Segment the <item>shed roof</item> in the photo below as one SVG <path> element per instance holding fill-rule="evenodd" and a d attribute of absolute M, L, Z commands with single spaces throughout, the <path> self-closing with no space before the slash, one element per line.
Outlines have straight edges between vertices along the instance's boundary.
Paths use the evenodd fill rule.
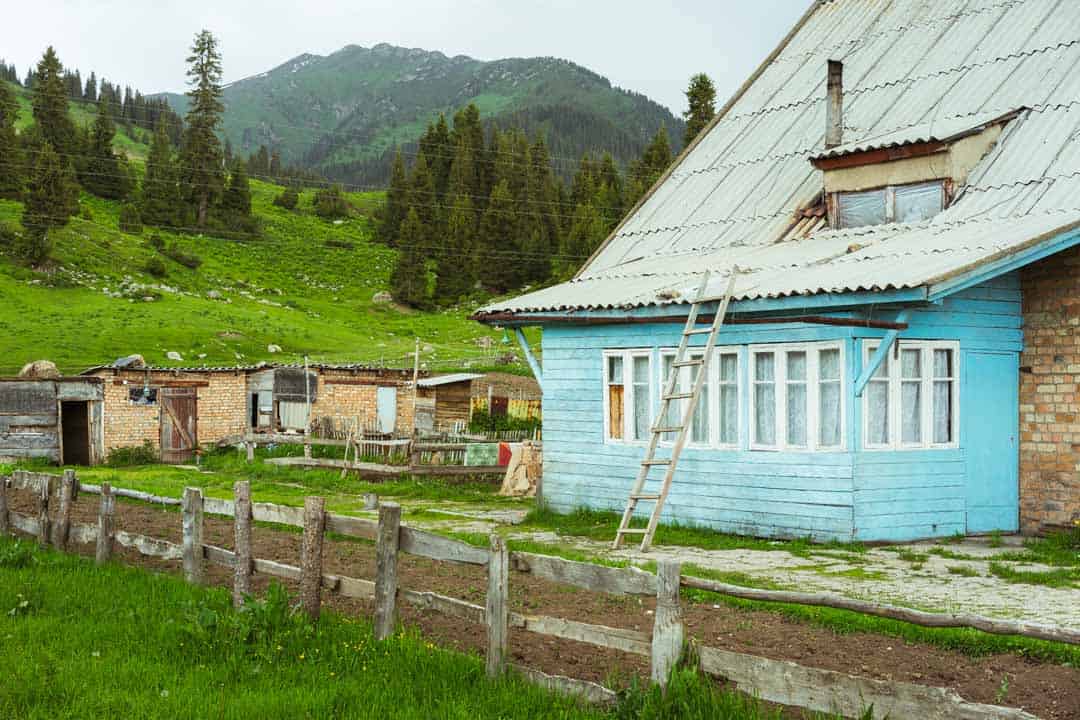
<path fill-rule="evenodd" d="M 741 269 L 734 300 L 927 287 L 1004 258 L 1013 258 L 1080 225 L 1080 15 L 1071 4 L 1050 0 L 898 0 L 888 3 L 865 0 L 822 0 L 806 15 L 785 42 L 570 282 L 486 306 L 479 314 L 637 307 L 685 302 L 705 270 L 713 271 L 716 295 L 733 265 Z M 821 217 L 805 217 L 802 210 L 817 203 L 823 186 L 822 173 L 809 162 L 824 153 L 826 61 L 844 61 L 844 131 L 847 149 L 959 133 L 1025 107 L 1006 127 L 1001 139 L 970 174 L 949 208 L 927 222 L 832 231 Z"/>
<path fill-rule="evenodd" d="M 482 375 L 470 373 L 457 373 L 437 376 L 418 380 L 417 386 L 427 388 L 473 381 L 483 377 Z"/>

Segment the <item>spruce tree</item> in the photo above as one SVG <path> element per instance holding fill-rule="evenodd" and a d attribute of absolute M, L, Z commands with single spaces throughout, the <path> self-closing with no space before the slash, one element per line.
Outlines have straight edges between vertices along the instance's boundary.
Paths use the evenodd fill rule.
<path fill-rule="evenodd" d="M 87 80 L 83 94 L 83 99 L 89 102 L 97 102 L 97 80 L 95 72 L 92 72 Z"/>
<path fill-rule="evenodd" d="M 0 81 L 0 198 L 19 199 L 23 192 L 25 173 L 24 158 L 15 129 L 15 124 L 18 114 L 18 106 L 14 95 L 6 83 Z"/>
<path fill-rule="evenodd" d="M 518 272 L 513 263 L 517 262 L 514 235 L 516 227 L 514 202 L 507 180 L 502 180 L 493 189 L 482 218 L 477 241 L 477 267 L 481 272 L 480 279 L 486 285 L 500 291 L 504 291 L 511 288 Z"/>
<path fill-rule="evenodd" d="M 632 178 L 631 196 L 629 200 L 631 204 L 644 195 L 656 182 L 672 162 L 672 152 L 666 128 L 662 126 L 645 149 L 640 160 L 631 165 L 630 174 Z"/>
<path fill-rule="evenodd" d="M 33 117 L 40 137 L 51 146 L 54 152 L 59 156 L 62 163 L 70 163 L 77 150 L 77 136 L 75 126 L 68 114 L 68 100 L 62 66 L 53 48 L 49 46 L 39 62 L 33 79 L 34 89 L 32 104 Z"/>
<path fill-rule="evenodd" d="M 378 237 L 379 241 L 391 247 L 397 246 L 397 236 L 408 211 L 409 201 L 408 180 L 404 163 L 400 149 L 397 150 L 393 161 L 390 182 L 382 219 L 378 228 Z"/>
<path fill-rule="evenodd" d="M 107 104 L 101 101 L 98 105 L 98 113 L 91 128 L 85 161 L 80 164 L 80 179 L 84 188 L 90 193 L 106 199 L 123 199 L 130 194 L 133 184 L 128 172 L 126 162 L 122 163 L 120 159 L 113 150 L 113 142 L 116 132 L 112 119 L 108 115 Z"/>
<path fill-rule="evenodd" d="M 688 109 L 682 114 L 686 120 L 684 140 L 684 145 L 689 145 L 706 126 L 711 122 L 716 112 L 716 89 L 711 79 L 704 72 L 693 76 L 685 93 L 688 103 Z"/>
<path fill-rule="evenodd" d="M 191 87 L 187 94 L 191 102 L 186 118 L 188 126 L 180 161 L 182 185 L 187 200 L 194 208 L 196 224 L 200 227 L 205 227 L 209 219 L 210 210 L 220 197 L 224 188 L 223 154 L 217 131 L 223 111 L 221 82 L 222 74 L 221 56 L 217 46 L 217 41 L 209 31 L 203 30 L 196 37 L 187 60 L 189 67 L 187 73 Z"/>
<path fill-rule="evenodd" d="M 50 229 L 65 226 L 77 209 L 77 192 L 69 165 L 65 166 L 50 144 L 45 140 L 41 146 L 30 179 L 22 216 L 22 223 L 26 231 L 16 246 L 16 254 L 29 264 L 36 265 L 45 261 L 51 252 L 52 244 L 49 234 Z"/>
<path fill-rule="evenodd" d="M 179 224 L 180 212 L 180 196 L 177 170 L 173 159 L 171 146 L 166 130 L 166 123 L 159 119 L 147 159 L 139 207 L 143 222 L 152 225 L 166 226 Z"/>
<path fill-rule="evenodd" d="M 228 185 L 220 204 L 222 215 L 226 225 L 234 227 L 243 225 L 244 221 L 251 216 L 251 193 L 245 163 L 241 160 L 236 160 L 233 166 Z"/>
<path fill-rule="evenodd" d="M 605 221 L 597 209 L 590 203 L 577 205 L 568 233 L 562 246 L 559 261 L 562 276 L 570 278 L 596 248 L 606 235 Z"/>
<path fill-rule="evenodd" d="M 425 241 L 425 229 L 420 217 L 415 208 L 410 209 L 398 233 L 399 254 L 390 281 L 392 294 L 398 302 L 414 307 L 424 307 L 428 305 L 428 283 L 426 257 L 423 245 Z"/>
<path fill-rule="evenodd" d="M 450 202 L 451 207 L 446 226 L 445 240 L 439 254 L 435 295 L 440 302 L 452 303 L 471 292 L 475 281 L 473 261 L 473 247 L 476 223 L 471 200 L 468 196 L 452 196 Z"/>

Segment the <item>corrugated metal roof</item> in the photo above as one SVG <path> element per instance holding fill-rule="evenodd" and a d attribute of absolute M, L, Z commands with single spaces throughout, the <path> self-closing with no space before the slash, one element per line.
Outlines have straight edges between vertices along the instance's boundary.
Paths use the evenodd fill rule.
<path fill-rule="evenodd" d="M 977 264 L 1017 252 L 1036 239 L 1080 222 L 1080 15 L 1071 3 L 1054 0 L 917 0 L 829 0 L 821 3 L 775 58 L 573 281 L 485 307 L 481 312 L 569 310 L 579 308 L 626 308 L 682 301 L 669 296 L 696 285 L 693 278 L 709 268 L 719 279 L 734 264 L 746 271 L 737 284 L 737 299 L 924 286 Z M 843 60 L 845 69 L 844 125 L 848 143 L 832 153 L 953 137 L 1022 108 L 1029 108 L 1009 123 L 997 145 L 977 166 L 951 206 L 928 223 L 836 231 L 799 211 L 816 203 L 824 183 L 810 160 L 824 154 L 826 60 Z"/>
<path fill-rule="evenodd" d="M 833 147 L 814 157 L 815 160 L 842 156 L 857 153 L 921 143 L 938 142 L 950 142 L 965 136 L 979 132 L 988 127 L 1004 122 L 1013 117 L 1017 113 L 1013 112 L 1003 114 L 996 112 L 982 113 L 972 116 L 962 116 L 940 120 L 936 119 L 923 123 Z"/>
<path fill-rule="evenodd" d="M 116 366 L 111 364 L 94 366 L 83 371 L 80 375 L 88 375 L 105 370 L 111 370 L 133 372 L 215 373 L 232 372 L 250 372 L 285 368 L 292 369 L 302 369 L 306 366 L 301 363 L 263 363 L 251 365 L 217 366 L 160 366 L 146 365 L 135 367 Z M 391 372 L 411 373 L 412 369 L 356 364 L 309 363 L 307 367 L 311 370 L 338 370 L 342 371 Z"/>
<path fill-rule="evenodd" d="M 480 374 L 462 373 L 452 374 L 442 375 L 424 379 L 418 381 L 418 386 L 427 388 L 472 381 L 484 377 Z"/>

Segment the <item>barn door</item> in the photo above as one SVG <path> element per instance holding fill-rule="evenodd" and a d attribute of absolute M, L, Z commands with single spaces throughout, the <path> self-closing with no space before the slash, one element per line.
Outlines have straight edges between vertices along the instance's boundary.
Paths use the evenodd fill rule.
<path fill-rule="evenodd" d="M 397 409 L 397 388 L 390 386 L 379 386 L 377 389 L 377 415 L 378 429 L 380 433 L 389 434 L 393 433 L 396 427 Z"/>
<path fill-rule="evenodd" d="M 161 405 L 161 458 L 163 463 L 180 464 L 192 462 L 198 441 L 197 432 L 197 397 L 195 388 L 163 388 L 159 394 Z"/>

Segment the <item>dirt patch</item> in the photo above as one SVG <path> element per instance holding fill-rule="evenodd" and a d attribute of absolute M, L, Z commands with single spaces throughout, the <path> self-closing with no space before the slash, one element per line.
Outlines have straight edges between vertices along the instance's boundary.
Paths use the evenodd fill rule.
<path fill-rule="evenodd" d="M 976 659 L 937 647 L 866 633 L 839 634 L 762 611 L 748 611 L 703 603 L 685 602 L 684 609 L 687 631 L 705 645 L 875 678 L 953 688 L 969 701 L 1017 706 L 1046 719 L 1080 720 L 1080 670 L 1005 654 Z M 653 600 L 596 593 L 511 572 L 511 609 L 520 613 L 546 615 L 648 632 L 652 625 Z M 510 640 L 511 661 L 550 672 L 605 683 L 649 674 L 647 658 L 512 629 Z M 483 605 L 486 589 L 486 571 L 482 568 L 401 555 L 399 578 L 403 588 L 433 591 Z M 439 644 L 467 652 L 483 653 L 487 643 L 482 629 L 433 612 L 421 612 L 401 603 L 402 620 Z M 117 502 L 117 528 L 180 543 L 180 515 L 175 511 L 129 502 Z M 369 542 L 327 539 L 324 549 L 324 569 L 329 573 L 372 579 L 375 575 L 374 545 Z M 299 565 L 301 537 L 299 531 L 257 526 L 253 532 L 254 556 Z M 207 516 L 204 526 L 204 542 L 232 549 L 232 522 Z M 118 553 L 124 562 L 169 572 L 180 572 L 179 563 L 154 560 L 125 549 Z M 325 594 L 326 606 L 348 613 L 371 614 L 371 604 Z M 74 521 L 96 522 L 97 496 L 81 496 L 73 509 Z M 26 492 L 11 493 L 11 510 L 34 514 L 34 501 Z M 229 586 L 232 573 L 226 568 L 207 565 L 208 582 Z M 253 588 L 262 592 L 269 579 L 256 575 Z M 73 551 L 92 555 L 92 545 L 73 547 Z M 1007 695 L 998 697 L 1007 678 Z"/>

